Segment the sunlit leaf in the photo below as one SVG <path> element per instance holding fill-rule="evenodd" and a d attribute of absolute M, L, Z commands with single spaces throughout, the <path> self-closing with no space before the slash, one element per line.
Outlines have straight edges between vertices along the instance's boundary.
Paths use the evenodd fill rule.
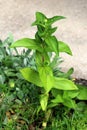
<path fill-rule="evenodd" d="M 77 90 L 78 88 L 77 87 L 72 81 L 65 78 L 61 78 L 55 77 L 54 80 L 54 88 L 56 88 L 62 90 Z"/>
<path fill-rule="evenodd" d="M 50 49 L 58 55 L 59 53 L 59 52 L 58 42 L 55 36 L 50 36 L 46 38 L 45 41 L 47 45 L 48 45 Z"/>
<path fill-rule="evenodd" d="M 35 43 L 37 42 L 33 39 L 28 38 L 24 38 L 22 39 L 21 39 L 15 42 L 10 46 L 13 47 L 23 47 L 31 49 L 40 51 L 41 53 L 42 49 L 38 43 Z"/>
<path fill-rule="evenodd" d="M 77 90 L 67 90 L 69 91 L 64 91 L 63 97 L 66 98 L 75 98 L 79 93 L 79 91 Z"/>
<path fill-rule="evenodd" d="M 43 84 L 44 88 L 46 91 L 47 92 L 49 92 L 53 86 L 54 80 L 52 71 L 50 67 L 45 67 L 47 66 L 43 67 L 39 67 L 38 71 L 39 71 L 40 78 Z"/>
<path fill-rule="evenodd" d="M 70 55 L 72 55 L 72 52 L 69 46 L 65 43 L 61 41 L 58 41 L 59 47 L 59 52 L 64 52 Z"/>
<path fill-rule="evenodd" d="M 25 79 L 31 83 L 32 83 L 40 87 L 42 87 L 42 83 L 39 77 L 38 71 L 37 73 L 35 70 L 34 70 L 30 68 L 24 68 L 20 70 L 20 71 Z"/>

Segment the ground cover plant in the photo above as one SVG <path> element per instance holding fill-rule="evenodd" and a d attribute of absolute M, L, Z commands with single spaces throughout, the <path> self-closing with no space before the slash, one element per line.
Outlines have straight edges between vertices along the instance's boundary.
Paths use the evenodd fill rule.
<path fill-rule="evenodd" d="M 19 70 L 21 67 L 28 66 L 32 66 L 32 63 L 34 68 L 34 65 L 33 56 L 29 54 L 32 52 L 29 50 L 23 50 L 20 55 L 17 49 L 11 48 L 10 47 L 13 41 L 13 36 L 10 34 L 4 41 L 0 41 L 0 129 L 4 129 L 8 130 L 12 129 L 16 129 L 16 127 L 18 123 L 18 121 L 26 119 L 27 113 L 27 112 L 23 115 L 22 111 L 26 111 L 26 110 L 28 106 L 27 103 L 29 103 L 28 98 L 29 98 L 32 103 L 31 102 L 31 106 L 34 105 L 33 100 L 35 103 L 37 99 L 37 95 L 34 95 L 33 91 L 36 91 L 34 86 L 29 83 L 25 82 L 25 81 L 21 75 L 20 76 Z M 26 105 L 25 109 L 23 109 L 22 105 L 24 105 L 25 103 Z M 31 107 L 33 112 L 34 109 Z M 32 86 L 32 91 L 31 88 L 31 87 L 28 86 Z M 22 115 L 23 117 L 25 119 L 22 119 Z M 26 130 L 26 126 L 25 124 L 25 128 Z M 33 97 L 33 98 L 30 97 L 34 96 Z M 25 88 L 26 86 L 26 90 Z M 30 95 L 29 93 L 30 91 Z M 32 96 L 31 94 L 32 92 Z M 16 121 L 17 119 L 17 123 Z M 31 112 L 31 109 L 30 110 Z"/>
<path fill-rule="evenodd" d="M 57 28 L 58 27 L 53 27 L 53 23 L 57 21 L 66 18 L 62 16 L 55 16 L 51 18 L 47 18 L 45 15 L 40 12 L 36 12 L 36 21 L 31 26 L 37 26 L 37 31 L 33 39 L 29 38 L 24 38 L 14 42 L 12 36 L 8 37 L 4 42 L 0 42 L 1 46 L 1 50 L 4 50 L 5 55 L 1 54 L 1 58 L 0 83 L 0 91 L 1 89 L 0 97 L 1 99 L 0 104 L 1 108 L 0 111 L 1 115 L 0 120 L 1 124 L 0 128 L 6 130 L 13 130 L 17 129 L 22 130 L 20 129 L 27 130 L 37 130 L 41 129 L 48 130 L 48 129 L 57 130 L 69 129 L 76 130 L 87 130 L 87 102 L 86 104 L 87 96 L 87 87 L 74 82 L 71 76 L 74 70 L 71 68 L 66 72 L 62 72 L 58 65 L 61 63 L 60 53 L 64 52 L 72 56 L 72 52 L 68 44 L 58 40 L 54 34 Z M 20 55 L 15 47 L 24 47 L 28 50 L 23 50 Z M 13 51 L 17 52 L 14 56 Z"/>

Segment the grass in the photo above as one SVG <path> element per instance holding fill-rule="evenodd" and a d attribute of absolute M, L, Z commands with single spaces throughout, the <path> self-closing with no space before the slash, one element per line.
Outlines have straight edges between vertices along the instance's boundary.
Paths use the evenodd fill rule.
<path fill-rule="evenodd" d="M 15 94 L 15 90 L 13 93 L 13 94 L 2 95 L 2 100 L 0 104 L 0 114 L 1 112 L 0 121 L 0 129 L 3 130 L 16 130 L 14 129 L 21 130 L 43 130 L 41 126 L 42 124 L 43 118 L 44 120 L 44 115 L 43 111 L 40 111 L 38 114 L 37 112 L 39 105 L 39 103 L 38 98 L 36 98 L 38 94 L 38 90 L 34 88 L 36 87 L 34 85 L 33 87 L 34 91 L 32 90 L 31 92 L 30 89 L 28 94 L 30 95 L 30 98 L 27 94 L 26 98 L 23 98 L 23 100 L 19 99 Z M 44 130 L 87 130 L 87 118 L 86 113 L 87 115 L 87 110 L 76 109 L 74 112 L 74 110 L 70 110 L 65 107 L 60 105 L 61 106 L 58 106 L 54 109 L 53 109 L 47 125 L 47 128 L 45 129 Z M 33 98 L 32 95 L 32 91 L 35 96 Z M 29 85 L 28 83 L 27 85 Z M 13 96 L 14 95 L 16 96 Z"/>

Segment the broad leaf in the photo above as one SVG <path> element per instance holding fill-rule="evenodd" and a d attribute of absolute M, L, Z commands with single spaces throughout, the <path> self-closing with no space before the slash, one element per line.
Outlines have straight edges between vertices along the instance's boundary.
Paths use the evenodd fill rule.
<path fill-rule="evenodd" d="M 54 77 L 54 88 L 62 90 L 77 90 L 78 89 L 76 85 L 70 80 L 63 78 Z"/>
<path fill-rule="evenodd" d="M 39 76 L 38 72 L 37 72 L 34 70 L 30 68 L 24 68 L 20 70 L 20 71 L 25 79 L 31 83 L 32 83 L 40 87 L 42 87 L 42 84 L 40 79 Z"/>
<path fill-rule="evenodd" d="M 87 100 L 87 86 L 79 85 L 77 85 L 79 89 L 78 92 L 79 90 L 79 94 L 77 96 L 78 99 L 81 100 Z"/>
<path fill-rule="evenodd" d="M 46 92 L 49 92 L 53 86 L 54 82 L 53 74 L 51 68 L 49 67 L 45 67 L 47 66 L 43 67 L 45 66 L 41 67 L 38 68 L 38 69 L 41 81 L 42 81 L 44 88 Z"/>
<path fill-rule="evenodd" d="M 69 46 L 65 43 L 61 41 L 58 41 L 59 47 L 59 52 L 64 52 L 70 55 L 72 55 L 72 52 Z"/>
<path fill-rule="evenodd" d="M 69 98 L 70 99 L 64 99 L 64 100 L 63 104 L 69 108 L 76 108 L 76 105 L 75 101 Z"/>
<path fill-rule="evenodd" d="M 55 99 L 51 100 L 52 104 L 53 102 L 53 106 L 52 105 L 49 107 L 53 107 L 57 105 L 60 103 L 61 103 L 66 106 L 70 108 L 76 108 L 76 106 L 75 101 L 69 98 L 66 99 L 61 96 L 63 95 L 58 94 L 60 95 L 57 95 Z"/>
<path fill-rule="evenodd" d="M 44 94 L 40 96 L 40 103 L 43 111 L 45 111 L 47 107 L 48 99 L 48 94 Z"/>
<path fill-rule="evenodd" d="M 79 91 L 77 90 L 67 90 L 69 91 L 64 91 L 63 96 L 63 98 L 75 98 L 79 93 Z"/>
<path fill-rule="evenodd" d="M 13 47 L 25 47 L 30 49 L 37 50 L 41 52 L 42 52 L 42 49 L 38 43 L 35 43 L 37 42 L 33 39 L 28 38 L 25 38 L 21 39 L 15 42 L 10 46 Z"/>
<path fill-rule="evenodd" d="M 46 38 L 45 41 L 49 48 L 58 55 L 59 53 L 58 41 L 57 40 L 55 36 L 50 36 Z"/>

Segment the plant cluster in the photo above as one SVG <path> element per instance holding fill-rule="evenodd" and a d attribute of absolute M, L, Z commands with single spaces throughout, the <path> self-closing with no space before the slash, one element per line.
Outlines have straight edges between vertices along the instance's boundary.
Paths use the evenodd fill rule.
<path fill-rule="evenodd" d="M 12 130 L 12 126 L 14 130 L 15 129 L 17 128 L 15 126 L 18 124 L 17 121 L 24 120 L 24 124 L 25 123 L 29 121 L 25 121 L 25 119 L 31 118 L 32 112 L 34 112 L 34 108 L 33 108 L 35 104 L 34 102 L 36 102 L 37 105 L 38 98 L 37 94 L 36 87 L 28 82 L 25 81 L 21 75 L 19 71 L 20 68 L 27 66 L 33 66 L 34 68 L 34 60 L 32 55 L 30 55 L 31 52 L 32 51 L 23 49 L 21 53 L 21 55 L 16 48 L 10 48 L 11 45 L 14 41 L 12 34 L 8 34 L 10 35 L 3 41 L 0 40 L 0 128 L 5 128 L 9 130 L 11 129 Z M 31 106 L 29 111 L 26 111 L 29 106 L 28 103 L 31 103 Z M 31 114 L 28 118 L 28 112 L 29 114 L 32 108 L 32 110 Z M 24 109 L 23 106 L 25 103 L 26 105 L 26 107 Z M 36 90 L 36 95 L 34 95 L 34 93 Z M 26 129 L 26 124 L 25 127 Z M 32 90 L 31 88 L 32 86 Z M 32 117 L 33 119 L 33 116 Z M 32 123 L 32 120 L 31 121 Z"/>
<path fill-rule="evenodd" d="M 58 65 L 61 63 L 60 53 L 64 52 L 72 56 L 72 52 L 69 46 L 65 43 L 57 39 L 54 33 L 57 29 L 57 27 L 53 27 L 53 24 L 57 21 L 66 18 L 62 16 L 55 16 L 51 18 L 47 18 L 45 15 L 40 12 L 36 12 L 36 21 L 31 26 L 37 26 L 37 31 L 33 39 L 29 38 L 25 38 L 18 40 L 15 43 L 11 34 L 5 41 L 0 41 L 0 66 L 1 64 L 0 73 L 0 107 L 0 111 L 1 115 L 0 120 L 1 128 L 6 128 L 6 130 L 24 129 L 39 129 L 39 128 L 56 130 L 58 129 L 62 130 L 73 129 L 73 130 L 78 129 L 85 130 L 87 127 L 86 122 L 87 124 L 86 118 L 87 108 L 86 110 L 87 105 L 85 100 L 87 100 L 87 88 L 73 82 L 71 75 L 74 71 L 72 67 L 66 72 L 62 72 Z M 24 48 L 20 55 L 16 47 L 23 47 L 28 48 L 25 50 Z M 3 114 L 3 119 L 2 117 Z M 79 124 L 80 121 L 80 126 Z"/>

